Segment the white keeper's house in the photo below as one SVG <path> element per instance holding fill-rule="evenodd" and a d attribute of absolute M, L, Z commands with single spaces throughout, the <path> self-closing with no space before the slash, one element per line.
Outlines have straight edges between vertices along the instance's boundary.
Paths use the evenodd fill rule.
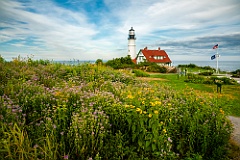
<path fill-rule="evenodd" d="M 128 56 L 129 54 L 134 63 L 138 64 L 142 62 L 149 62 L 156 63 L 159 65 L 171 66 L 172 61 L 170 59 L 168 55 L 165 51 L 166 50 L 161 50 L 159 46 L 158 49 L 154 50 L 151 50 L 146 47 L 144 49 L 140 49 L 137 55 L 136 52 L 136 45 L 135 41 L 136 39 L 135 35 L 135 31 L 132 26 L 130 30 L 129 29 L 128 44 Z"/>

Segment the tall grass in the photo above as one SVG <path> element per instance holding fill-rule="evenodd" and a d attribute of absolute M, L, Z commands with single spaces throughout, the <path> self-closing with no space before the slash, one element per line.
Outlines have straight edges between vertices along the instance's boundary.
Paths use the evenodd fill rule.
<path fill-rule="evenodd" d="M 182 159 L 186 158 L 215 159 L 224 157 L 227 143 L 232 129 L 230 123 L 226 118 L 226 114 L 221 103 L 215 95 L 205 96 L 189 88 L 181 91 L 172 90 L 169 86 L 157 83 L 151 84 L 136 80 L 133 76 L 124 71 L 116 71 L 110 68 L 99 65 L 84 64 L 73 66 L 58 64 L 34 62 L 27 60 L 16 59 L 11 62 L 1 62 L 0 108 L 1 127 L 0 132 L 0 153 L 3 159 Z"/>

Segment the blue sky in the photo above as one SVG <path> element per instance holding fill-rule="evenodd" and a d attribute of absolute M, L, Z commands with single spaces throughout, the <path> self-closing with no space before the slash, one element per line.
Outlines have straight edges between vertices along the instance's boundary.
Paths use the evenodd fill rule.
<path fill-rule="evenodd" d="M 0 55 L 7 60 L 11 60 L 19 55 L 22 57 L 33 56 L 33 59 L 64 60 L 93 60 L 100 59 L 107 60 L 118 57 L 123 57 L 127 55 L 128 47 L 128 31 L 131 27 L 135 28 L 137 51 L 147 46 L 150 49 L 156 49 L 159 47 L 167 52 L 173 61 L 201 61 L 199 60 L 209 61 L 211 56 L 217 52 L 211 48 L 216 44 L 219 44 L 220 61 L 229 60 L 240 61 L 240 0 L 234 0 L 153 0 L 65 0 L 0 0 Z"/>

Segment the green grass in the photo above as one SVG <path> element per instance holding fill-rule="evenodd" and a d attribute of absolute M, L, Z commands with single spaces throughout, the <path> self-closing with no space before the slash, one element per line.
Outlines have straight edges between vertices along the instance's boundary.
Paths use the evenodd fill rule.
<path fill-rule="evenodd" d="M 150 78 L 151 77 L 154 78 L 158 78 L 165 79 L 157 82 L 160 83 L 166 84 L 168 85 L 175 90 L 182 90 L 186 88 L 191 88 L 197 91 L 199 91 L 203 93 L 216 94 L 216 85 L 201 84 L 187 83 L 183 81 L 187 78 L 184 76 L 179 76 L 176 74 L 151 74 Z M 219 100 L 223 101 L 225 105 L 224 104 L 223 108 L 228 111 L 230 115 L 236 116 L 240 117 L 240 85 L 223 85 L 222 88 L 222 92 L 219 97 Z"/>

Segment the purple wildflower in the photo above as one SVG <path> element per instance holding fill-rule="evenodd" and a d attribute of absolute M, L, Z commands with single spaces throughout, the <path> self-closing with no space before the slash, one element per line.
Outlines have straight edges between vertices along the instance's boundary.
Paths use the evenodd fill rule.
<path fill-rule="evenodd" d="M 39 147 L 38 144 L 35 144 L 33 148 L 35 148 L 35 149 Z"/>
<path fill-rule="evenodd" d="M 168 137 L 168 140 L 171 144 L 172 142 L 172 141 L 170 137 Z"/>
<path fill-rule="evenodd" d="M 68 159 L 70 157 L 68 155 L 64 155 L 64 159 Z"/>

